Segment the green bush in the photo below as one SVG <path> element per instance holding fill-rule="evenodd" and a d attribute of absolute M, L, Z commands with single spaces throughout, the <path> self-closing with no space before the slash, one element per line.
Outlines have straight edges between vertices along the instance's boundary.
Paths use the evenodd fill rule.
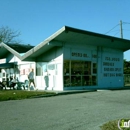
<path fill-rule="evenodd" d="M 101 130 L 119 130 L 118 125 L 118 120 L 113 120 L 115 121 L 110 121 L 104 124 L 103 125 L 102 127 L 101 125 Z"/>
<path fill-rule="evenodd" d="M 119 130 L 118 125 L 118 121 L 120 120 L 113 120 L 115 121 L 110 121 L 104 124 L 100 127 L 101 129 L 102 130 Z M 130 130 L 130 128 L 122 128 L 122 130 Z"/>

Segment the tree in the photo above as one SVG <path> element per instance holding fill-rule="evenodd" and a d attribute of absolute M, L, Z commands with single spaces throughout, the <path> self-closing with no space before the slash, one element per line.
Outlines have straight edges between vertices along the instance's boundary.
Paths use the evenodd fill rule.
<path fill-rule="evenodd" d="M 130 61 L 128 61 L 124 60 L 124 74 L 130 74 Z"/>
<path fill-rule="evenodd" d="M 16 31 L 14 31 L 7 26 L 8 27 L 1 27 L 0 30 L 0 44 L 2 42 L 6 44 L 18 44 L 21 42 L 15 39 L 20 35 L 20 32 Z"/>

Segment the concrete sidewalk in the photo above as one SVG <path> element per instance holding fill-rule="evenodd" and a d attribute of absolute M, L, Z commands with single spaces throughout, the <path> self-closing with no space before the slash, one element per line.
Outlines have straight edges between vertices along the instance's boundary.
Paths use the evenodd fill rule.
<path fill-rule="evenodd" d="M 88 89 L 84 90 L 66 90 L 62 91 L 54 90 L 37 90 L 39 91 L 52 92 L 53 92 L 57 95 L 65 95 L 70 94 L 83 93 L 89 92 L 102 91 L 111 91 L 124 90 L 130 90 L 130 86 L 125 86 L 121 88 L 117 88 L 105 89 L 90 89 L 86 90 Z"/>
<path fill-rule="evenodd" d="M 85 93 L 90 92 L 88 93 L 92 92 L 96 92 L 97 90 L 97 92 L 102 91 L 115 91 L 122 90 L 120 91 L 125 90 L 130 90 L 130 87 L 126 86 L 128 87 L 118 88 L 104 89 L 100 89 L 94 90 L 96 89 L 81 90 L 66 90 L 62 91 L 50 90 L 36 90 L 38 91 L 51 92 L 55 94 L 40 95 L 31 97 L 31 98 L 35 98 L 48 97 L 62 95 L 75 94 L 81 93 Z"/>
<path fill-rule="evenodd" d="M 36 98 L 49 97 L 63 95 L 74 94 L 83 93 L 92 92 L 96 92 L 93 90 L 71 90 L 61 91 L 47 90 L 38 90 L 36 91 L 50 92 L 50 94 L 44 95 L 39 95 L 31 97 L 32 98 Z M 26 90 L 25 89 L 25 91 L 26 91 Z"/>
<path fill-rule="evenodd" d="M 58 95 L 62 95 L 71 94 L 82 93 L 91 92 L 95 92 L 95 90 L 69 90 L 59 91 L 53 90 L 55 91 L 51 90 L 44 90 L 47 92 L 53 92 L 57 94 Z"/>

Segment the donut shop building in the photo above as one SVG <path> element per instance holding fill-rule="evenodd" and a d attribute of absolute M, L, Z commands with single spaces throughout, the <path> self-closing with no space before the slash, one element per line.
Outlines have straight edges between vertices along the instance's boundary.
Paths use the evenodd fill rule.
<path fill-rule="evenodd" d="M 69 27 L 65 26 L 59 30 L 51 36 L 27 52 L 23 55 L 21 60 L 26 61 L 34 61 L 36 64 L 35 74 L 36 74 L 35 80 L 38 87 L 44 90 L 74 90 L 97 89 L 104 89 L 119 88 L 124 87 L 123 70 L 123 52 L 130 48 L 130 40 L 123 39 L 105 35 L 87 31 Z"/>

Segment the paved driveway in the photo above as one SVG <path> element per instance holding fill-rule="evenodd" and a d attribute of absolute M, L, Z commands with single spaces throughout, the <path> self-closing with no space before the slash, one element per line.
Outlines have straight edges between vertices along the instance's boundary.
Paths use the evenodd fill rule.
<path fill-rule="evenodd" d="M 100 126 L 104 123 L 110 121 L 108 120 L 112 120 L 124 118 L 130 118 L 130 90 L 122 90 L 120 91 L 106 91 L 90 92 L 74 94 L 57 96 L 53 97 L 42 98 L 30 99 L 23 100 L 11 101 L 0 102 L 0 130 L 100 130 Z"/>

